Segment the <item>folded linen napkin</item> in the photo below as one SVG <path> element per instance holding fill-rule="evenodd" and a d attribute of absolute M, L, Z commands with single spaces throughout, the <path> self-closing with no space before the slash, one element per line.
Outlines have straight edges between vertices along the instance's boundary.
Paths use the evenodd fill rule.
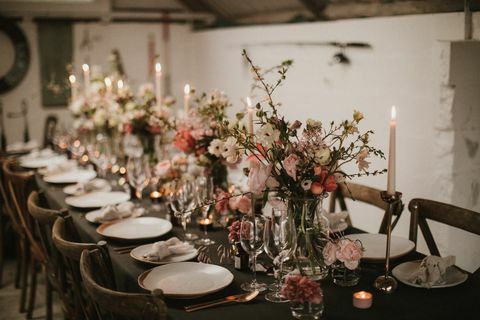
<path fill-rule="evenodd" d="M 131 216 L 132 217 L 138 217 L 144 214 L 145 210 L 142 208 L 135 208 L 134 202 L 128 201 L 127 202 L 121 203 L 117 205 L 108 205 L 102 208 L 100 213 L 95 219 L 95 221 L 100 222 L 109 221 L 123 218 Z"/>
<path fill-rule="evenodd" d="M 27 142 L 17 142 L 7 145 L 6 150 L 12 152 L 17 151 L 30 150 L 38 147 L 38 143 L 34 140 L 31 140 Z"/>
<path fill-rule="evenodd" d="M 75 187 L 74 195 L 78 196 L 89 192 L 102 190 L 107 187 L 108 183 L 106 180 L 100 179 L 94 179 L 87 182 L 81 182 L 76 184 Z"/>
<path fill-rule="evenodd" d="M 410 279 L 412 283 L 418 284 L 426 288 L 430 288 L 435 285 L 445 284 L 446 280 L 446 274 L 447 268 L 455 264 L 455 256 L 448 256 L 443 258 L 438 256 L 426 256 L 421 262 L 418 269 L 413 273 Z"/>
<path fill-rule="evenodd" d="M 33 150 L 23 157 L 24 158 L 33 159 L 40 158 L 44 158 L 53 156 L 55 154 L 53 150 L 49 148 L 44 148 L 46 149 L 38 150 L 40 149 L 35 149 Z"/>
<path fill-rule="evenodd" d="M 153 261 L 159 261 L 168 256 L 178 254 L 183 254 L 188 252 L 194 249 L 194 246 L 188 243 L 180 241 L 177 237 L 173 237 L 165 241 L 159 241 L 152 244 L 150 251 L 145 254 L 143 258 Z"/>

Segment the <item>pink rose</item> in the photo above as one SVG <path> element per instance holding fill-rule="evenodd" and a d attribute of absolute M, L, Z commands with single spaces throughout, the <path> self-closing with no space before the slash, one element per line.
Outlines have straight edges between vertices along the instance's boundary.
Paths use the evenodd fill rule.
<path fill-rule="evenodd" d="M 285 281 L 281 289 L 281 294 L 285 297 L 292 302 L 303 303 L 308 301 L 314 303 L 318 304 L 322 302 L 323 298 L 323 293 L 319 283 L 312 280 L 307 277 L 305 277 L 298 275 L 291 275 L 286 277 Z"/>
<path fill-rule="evenodd" d="M 351 270 L 353 270 L 357 268 L 360 260 L 363 255 L 362 247 L 355 242 L 347 238 L 343 238 L 338 241 L 338 249 L 336 255 L 337 259 L 344 263 L 345 267 Z"/>
<path fill-rule="evenodd" d="M 254 194 L 258 194 L 262 192 L 265 188 L 267 179 L 269 178 L 272 169 L 272 165 L 266 165 L 262 163 L 256 158 L 250 158 L 250 169 L 248 177 L 248 185 L 249 191 L 253 192 Z"/>
<path fill-rule="evenodd" d="M 229 207 L 228 208 L 230 194 L 220 189 L 219 189 L 218 193 L 215 196 L 216 203 L 215 204 L 215 209 L 218 213 L 223 214 L 228 213 Z"/>
<path fill-rule="evenodd" d="M 283 164 L 284 167 L 288 175 L 292 177 L 295 181 L 296 179 L 296 173 L 297 165 L 299 161 L 299 159 L 297 155 L 292 153 L 284 159 Z"/>
<path fill-rule="evenodd" d="M 236 210 L 237 210 L 242 213 L 246 214 L 250 212 L 251 208 L 251 200 L 249 197 L 242 195 L 243 196 L 234 197 L 230 198 L 229 203 L 231 209 Z"/>
<path fill-rule="evenodd" d="M 337 259 L 336 257 L 336 253 L 338 248 L 336 244 L 332 242 L 329 241 L 326 245 L 323 250 L 323 254 L 324 260 L 326 265 L 329 266 L 334 263 Z"/>
<path fill-rule="evenodd" d="M 156 175 L 161 177 L 165 177 L 169 175 L 171 170 L 171 164 L 169 160 L 163 160 L 156 165 L 154 170 Z"/>

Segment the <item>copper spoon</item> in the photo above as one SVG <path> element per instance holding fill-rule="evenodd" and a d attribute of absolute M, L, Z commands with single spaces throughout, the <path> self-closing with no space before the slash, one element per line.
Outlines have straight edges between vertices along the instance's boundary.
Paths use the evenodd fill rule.
<path fill-rule="evenodd" d="M 206 308 L 223 304 L 231 302 L 235 302 L 242 303 L 250 301 L 254 299 L 259 293 L 259 291 L 254 291 L 243 294 L 240 294 L 236 295 L 228 296 L 227 297 L 212 301 L 193 305 L 188 306 L 184 307 L 187 312 L 191 312 Z"/>

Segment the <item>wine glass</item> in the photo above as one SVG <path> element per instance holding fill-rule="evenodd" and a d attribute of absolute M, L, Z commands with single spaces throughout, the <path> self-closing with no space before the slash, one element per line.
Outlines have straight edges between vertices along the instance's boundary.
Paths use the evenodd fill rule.
<path fill-rule="evenodd" d="M 128 182 L 131 187 L 134 188 L 136 197 L 141 203 L 142 197 L 142 193 L 144 189 L 149 183 L 151 175 L 147 157 L 139 156 L 141 157 L 129 157 L 127 163 L 127 172 Z"/>
<path fill-rule="evenodd" d="M 88 148 L 88 152 L 90 161 L 94 164 L 98 172 L 100 177 L 106 178 L 107 172 L 110 162 L 110 157 L 112 156 L 110 146 L 107 138 L 100 134 L 99 133 L 95 142 Z"/>
<path fill-rule="evenodd" d="M 196 178 L 195 184 L 195 188 L 196 202 L 202 214 L 202 218 L 204 229 L 204 237 L 200 239 L 195 242 L 197 244 L 206 246 L 210 245 L 215 244 L 215 241 L 209 238 L 207 229 L 210 222 L 210 216 L 209 214 L 214 207 L 213 200 L 213 181 L 212 177 L 206 176 L 201 176 Z"/>
<path fill-rule="evenodd" d="M 240 234 L 240 240 L 242 248 L 249 254 L 253 265 L 253 280 L 242 284 L 241 288 L 246 291 L 257 291 L 261 292 L 267 289 L 266 284 L 257 282 L 256 277 L 256 258 L 263 250 L 264 245 L 263 238 L 265 223 L 265 218 L 261 215 L 246 215 L 241 219 Z"/>
<path fill-rule="evenodd" d="M 182 180 L 172 184 L 172 188 L 169 194 L 169 203 L 175 217 L 181 219 L 181 222 L 184 233 L 184 237 L 185 241 L 190 241 L 194 240 L 198 238 L 198 236 L 192 233 L 187 232 L 187 223 L 191 215 L 193 207 L 195 206 L 194 187 L 195 189 L 194 182 L 189 180 Z"/>
<path fill-rule="evenodd" d="M 265 295 L 265 299 L 270 302 L 281 303 L 289 301 L 283 297 L 280 292 L 282 284 L 283 267 L 283 263 L 288 257 L 289 251 L 292 247 L 295 231 L 293 220 L 288 217 L 286 208 L 274 208 L 272 210 L 272 215 L 265 218 L 264 241 L 264 247 L 265 251 L 270 258 L 273 259 L 275 270 L 274 274 L 277 282 L 268 288 L 272 291 Z"/>

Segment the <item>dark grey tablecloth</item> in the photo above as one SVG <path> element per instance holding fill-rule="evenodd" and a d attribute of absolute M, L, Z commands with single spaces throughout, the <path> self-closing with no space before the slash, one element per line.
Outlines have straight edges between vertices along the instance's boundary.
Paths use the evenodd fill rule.
<path fill-rule="evenodd" d="M 329 277 L 321 283 L 324 292 L 325 310 L 323 319 L 436 319 L 477 319 L 480 314 L 480 275 L 470 276 L 466 282 L 455 287 L 440 289 L 428 289 L 410 287 L 400 283 L 396 292 L 390 295 L 386 295 L 376 292 L 372 285 L 375 278 L 382 273 L 383 264 L 367 263 L 362 263 L 361 279 L 359 284 L 353 287 L 345 288 L 334 285 Z M 288 303 L 276 304 L 265 301 L 262 295 L 248 304 L 237 304 L 207 309 L 188 314 L 183 310 L 183 306 L 210 300 L 241 292 L 240 284 L 251 279 L 251 273 L 237 271 L 231 266 L 226 266 L 234 275 L 234 280 L 232 284 L 219 292 L 202 298 L 187 300 L 166 299 L 171 319 L 194 319 L 198 320 L 225 319 L 233 320 L 238 319 L 292 319 Z M 119 254 L 110 249 L 118 289 L 129 292 L 144 292 L 137 284 L 137 277 L 152 266 L 135 261 L 127 254 Z M 100 241 L 103 237 L 96 233 L 96 226 L 88 222 L 84 217 L 85 211 L 69 208 L 70 213 L 84 241 L 93 242 Z M 61 186 L 47 184 L 37 175 L 37 182 L 40 188 L 45 191 L 52 207 L 57 208 L 67 207 L 64 201 L 65 196 Z M 353 293 L 364 289 L 373 293 L 373 305 L 370 309 L 362 310 L 352 307 L 352 297 Z M 209 233 L 210 237 L 215 239 L 219 243 L 226 243 L 226 230 L 216 230 Z M 404 261 L 420 259 L 421 255 L 414 252 L 393 262 L 393 266 Z M 274 278 L 260 273 L 257 276 L 260 281 L 271 283 Z M 180 227 L 175 227 L 167 237 L 182 234 Z M 123 245 L 106 240 L 113 247 Z M 201 231 L 193 226 L 191 230 L 201 235 Z M 160 212 L 152 215 L 163 215 Z M 348 230 L 354 232 L 359 230 Z"/>

